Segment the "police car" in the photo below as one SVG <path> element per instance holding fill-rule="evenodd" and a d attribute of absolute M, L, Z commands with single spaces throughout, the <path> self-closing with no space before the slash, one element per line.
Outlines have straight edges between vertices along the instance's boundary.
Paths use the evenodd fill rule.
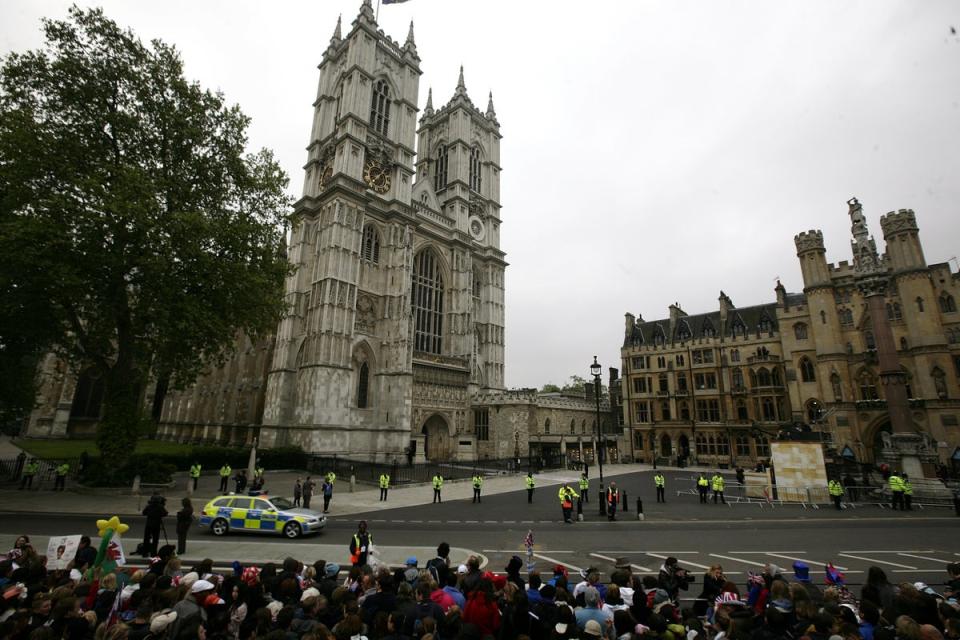
<path fill-rule="evenodd" d="M 270 532 L 279 533 L 289 538 L 296 538 L 303 535 L 320 531 L 326 525 L 326 518 L 322 513 L 309 509 L 294 507 L 291 501 L 283 497 L 249 496 L 230 495 L 215 498 L 206 504 L 199 517 L 199 527 L 209 527 L 214 535 L 222 536 L 232 530 L 250 532 Z"/>

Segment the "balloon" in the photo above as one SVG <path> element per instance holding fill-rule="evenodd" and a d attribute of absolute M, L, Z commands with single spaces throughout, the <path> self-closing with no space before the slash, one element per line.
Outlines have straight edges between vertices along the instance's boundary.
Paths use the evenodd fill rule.
<path fill-rule="evenodd" d="M 100 537 L 105 537 L 107 530 L 113 530 L 116 534 L 121 535 L 129 530 L 129 525 L 120 522 L 119 517 L 115 515 L 108 520 L 98 519 L 96 523 Z"/>

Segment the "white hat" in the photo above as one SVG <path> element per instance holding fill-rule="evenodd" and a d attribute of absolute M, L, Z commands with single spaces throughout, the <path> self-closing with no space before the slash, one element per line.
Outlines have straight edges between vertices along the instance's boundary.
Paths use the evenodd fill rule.
<path fill-rule="evenodd" d="M 204 580 L 196 580 L 190 587 L 190 593 L 195 594 L 201 592 L 215 589 L 215 586 L 211 582 Z"/>
<path fill-rule="evenodd" d="M 457 573 L 460 574 L 466 574 L 468 573 L 468 569 L 466 565 L 464 564 L 460 564 L 457 569 Z"/>
<path fill-rule="evenodd" d="M 190 587 L 201 578 L 196 572 L 189 572 L 181 577 L 179 584 L 184 585 Z"/>
<path fill-rule="evenodd" d="M 313 597 L 319 596 L 320 594 L 319 590 L 313 587 L 305 589 L 302 593 L 300 601 L 302 602 L 308 598 Z"/>
<path fill-rule="evenodd" d="M 150 625 L 150 634 L 160 634 L 166 631 L 167 627 L 177 618 L 177 612 L 172 610 L 167 611 L 154 614 L 151 618 Z"/>
<path fill-rule="evenodd" d="M 276 601 L 271 601 L 266 607 L 270 612 L 271 618 L 275 621 L 279 612 L 283 609 L 283 603 Z"/>
<path fill-rule="evenodd" d="M 69 576 L 72 581 L 78 581 L 78 582 L 82 580 L 82 574 L 79 570 L 75 569 L 71 569 Z"/>

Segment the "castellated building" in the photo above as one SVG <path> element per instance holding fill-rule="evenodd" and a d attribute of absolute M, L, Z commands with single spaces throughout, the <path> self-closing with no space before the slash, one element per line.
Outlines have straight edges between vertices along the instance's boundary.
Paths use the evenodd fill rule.
<path fill-rule="evenodd" d="M 424 109 L 418 110 L 421 68 L 412 26 L 402 45 L 378 29 L 370 0 L 364 0 L 358 15 L 345 35 L 339 21 L 319 64 L 320 76 L 307 150 L 302 197 L 295 203 L 287 257 L 296 268 L 284 284 L 289 310 L 274 335 L 256 344 L 239 335 L 237 351 L 225 365 L 208 372 L 186 391 L 151 388 L 144 399 L 158 425 L 158 437 L 187 441 L 245 445 L 257 438 L 261 446 L 301 445 L 307 451 L 380 459 L 409 453 L 422 460 L 472 459 L 478 455 L 473 405 L 478 396 L 504 389 L 504 253 L 500 248 L 500 127 L 491 95 L 483 111 L 468 96 L 462 68 L 453 96 L 437 109 L 429 91 Z M 69 372 L 51 356 L 41 366 L 41 404 L 28 421 L 27 436 L 69 436 L 90 434 L 99 419 L 103 385 L 83 372 Z"/>
<path fill-rule="evenodd" d="M 622 395 L 629 454 L 636 460 L 687 458 L 712 465 L 751 465 L 769 456 L 769 438 L 788 423 L 805 423 L 820 432 L 840 456 L 867 462 L 879 461 L 891 428 L 878 362 L 874 322 L 889 323 L 906 386 L 913 429 L 922 436 L 928 458 L 956 469 L 960 466 L 960 319 L 956 301 L 960 294 L 960 275 L 946 263 L 926 264 L 914 211 L 898 210 L 880 218 L 886 252 L 879 257 L 863 218 L 854 219 L 854 263 L 827 264 L 822 232 L 814 230 L 798 234 L 794 239 L 804 284 L 803 293 L 789 293 L 778 282 L 775 301 L 738 309 L 722 291 L 716 311 L 692 315 L 671 304 L 669 317 L 651 322 L 627 313 L 622 356 Z M 885 277 L 885 318 L 871 318 L 864 297 L 859 267 L 870 262 Z"/>

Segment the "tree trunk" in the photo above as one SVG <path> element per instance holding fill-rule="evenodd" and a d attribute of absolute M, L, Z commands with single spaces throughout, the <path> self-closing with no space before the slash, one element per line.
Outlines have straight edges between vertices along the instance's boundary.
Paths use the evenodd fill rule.
<path fill-rule="evenodd" d="M 103 460 L 108 464 L 118 467 L 123 465 L 129 455 L 133 454 L 142 426 L 141 387 L 141 375 L 128 355 L 122 355 L 107 373 L 105 383 L 104 414 L 98 428 L 96 441 Z"/>

